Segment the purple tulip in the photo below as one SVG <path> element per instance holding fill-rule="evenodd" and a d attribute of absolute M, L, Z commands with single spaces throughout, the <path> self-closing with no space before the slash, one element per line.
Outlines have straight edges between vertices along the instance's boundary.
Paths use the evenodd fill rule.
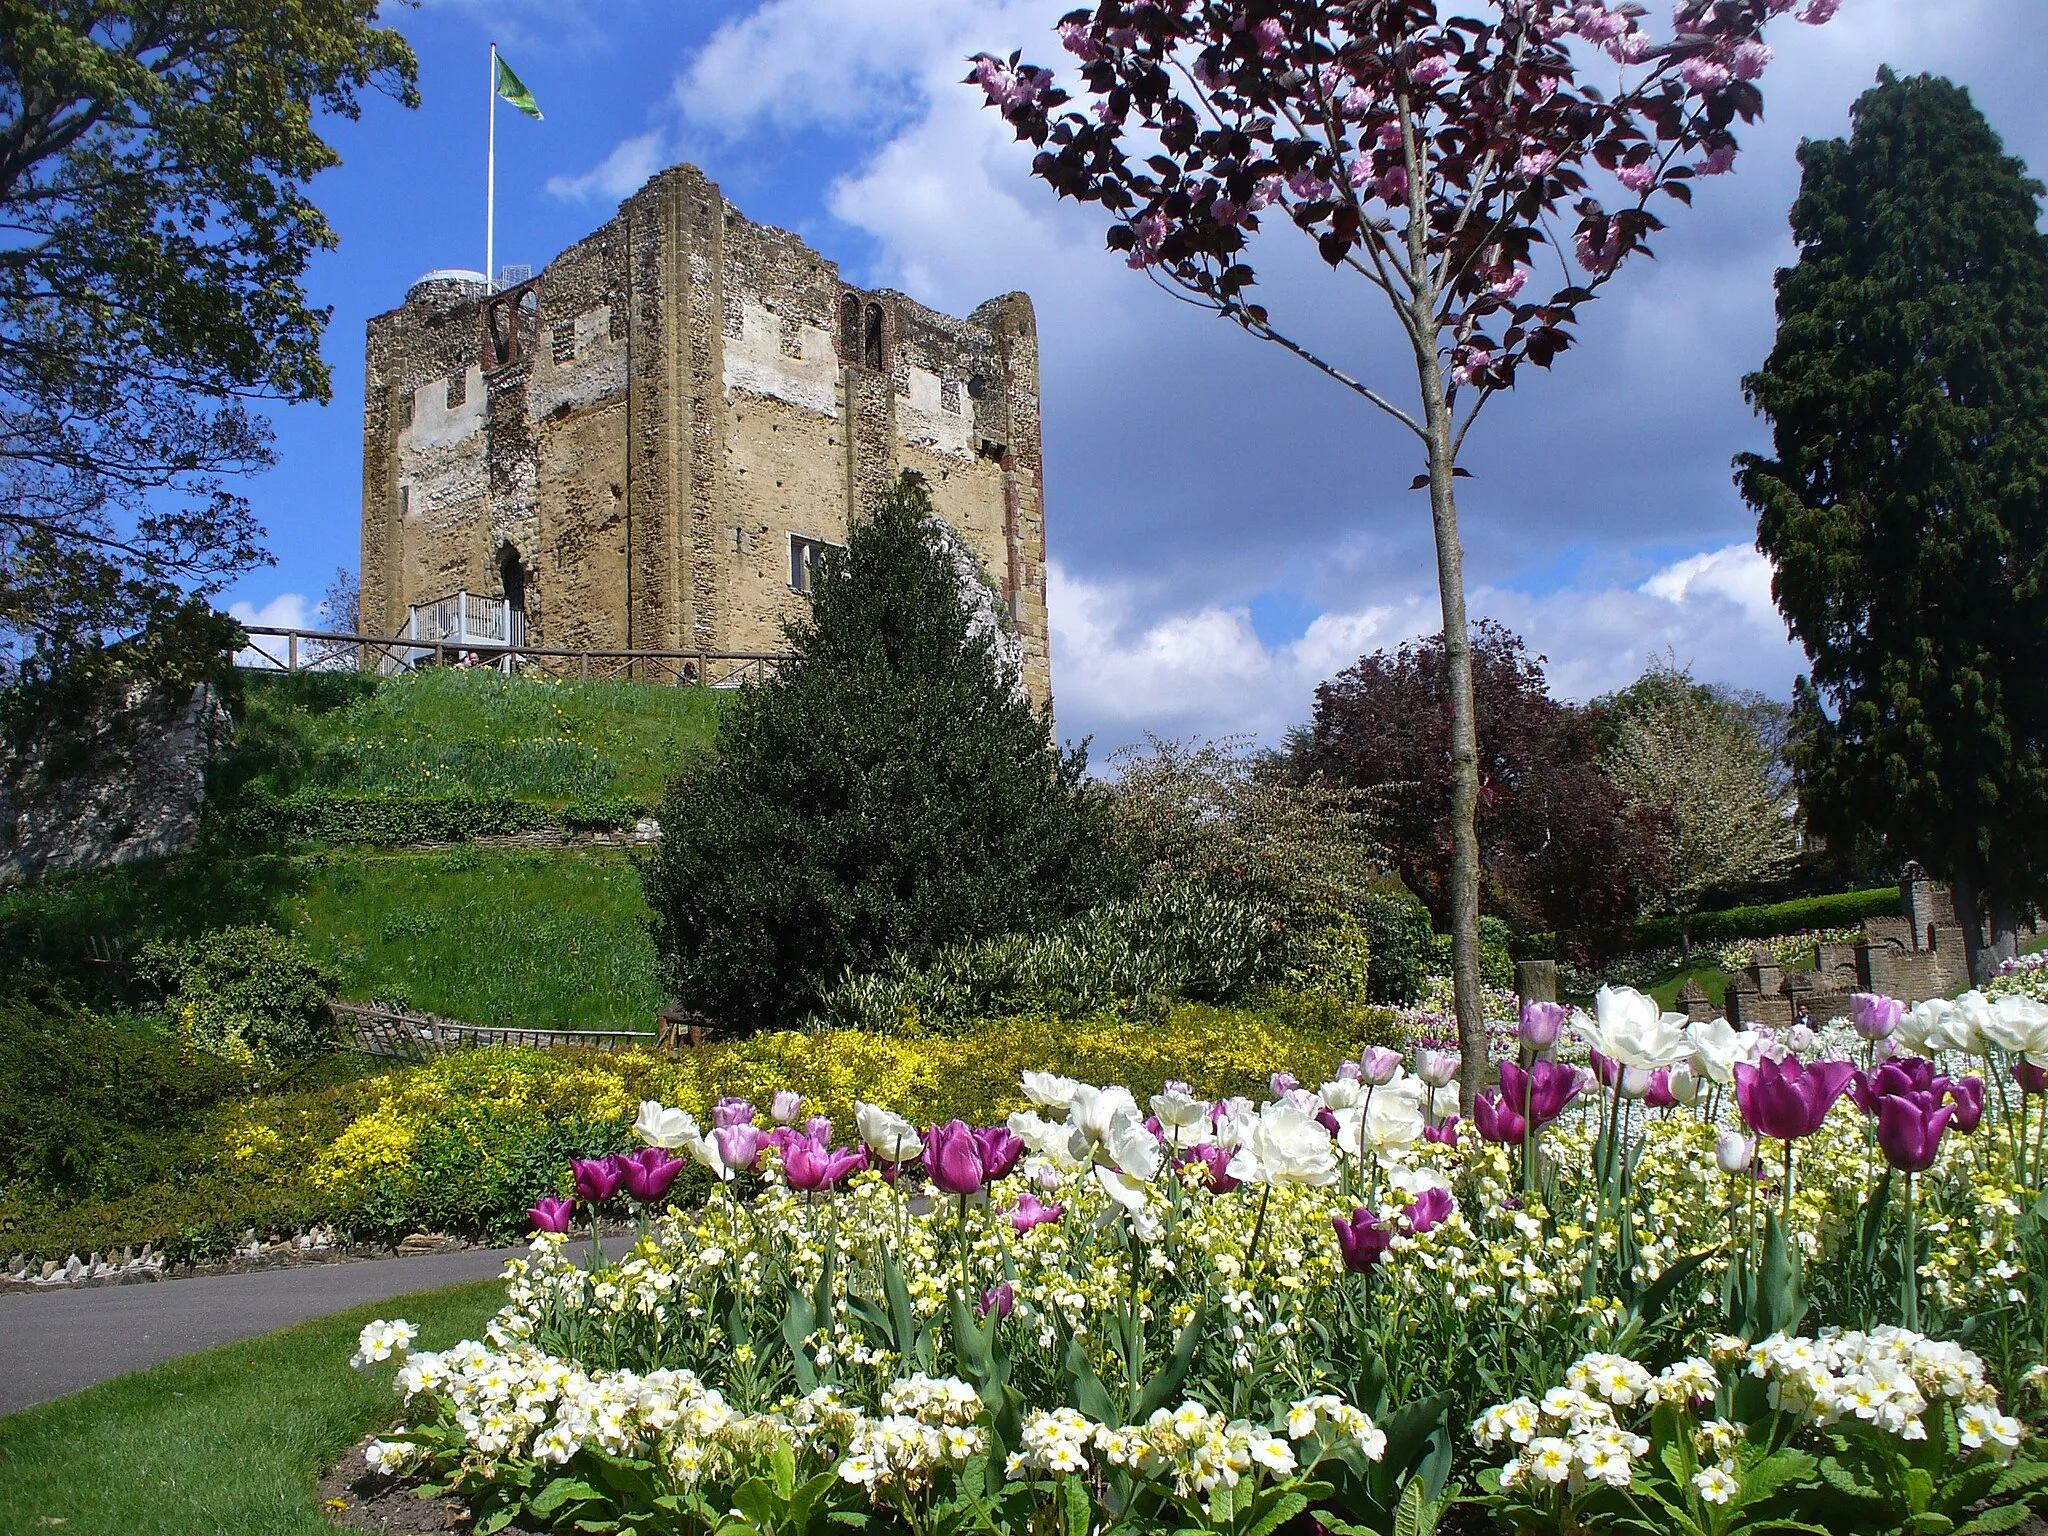
<path fill-rule="evenodd" d="M 868 1155 L 865 1146 L 831 1151 L 807 1138 L 797 1138 L 784 1152 L 784 1176 L 791 1188 L 811 1192 L 831 1189 L 846 1178 L 868 1167 Z"/>
<path fill-rule="evenodd" d="M 1879 1100 L 1887 1096 L 1909 1093 L 1928 1094 L 1939 1100 L 1948 1090 L 1950 1079 L 1937 1072 L 1934 1063 L 1924 1057 L 1898 1056 L 1881 1063 L 1871 1072 L 1858 1072 L 1851 1078 L 1850 1095 L 1864 1114 L 1876 1115 Z"/>
<path fill-rule="evenodd" d="M 1334 1112 L 1327 1107 L 1323 1107 L 1314 1112 L 1314 1118 L 1318 1124 L 1334 1138 L 1341 1133 L 1341 1123 Z"/>
<path fill-rule="evenodd" d="M 1227 1193 L 1239 1187 L 1239 1180 L 1229 1174 L 1228 1166 L 1232 1158 L 1230 1151 L 1215 1143 L 1206 1143 L 1189 1150 L 1180 1160 L 1182 1164 L 1192 1161 L 1201 1163 L 1204 1167 L 1206 1188 L 1213 1194 Z"/>
<path fill-rule="evenodd" d="M 987 1317 L 992 1311 L 999 1319 L 1007 1319 L 1014 1311 L 1014 1289 L 1010 1282 L 1004 1281 L 984 1291 L 975 1308 L 976 1316 Z"/>
<path fill-rule="evenodd" d="M 737 1170 L 750 1170 L 755 1167 L 763 1147 L 770 1144 L 767 1136 L 753 1125 L 749 1119 L 718 1126 L 710 1133 L 721 1159 L 727 1167 Z"/>
<path fill-rule="evenodd" d="M 1362 1078 L 1370 1086 L 1384 1086 L 1392 1082 L 1402 1069 L 1402 1058 L 1397 1052 L 1384 1047 L 1374 1046 L 1364 1052 L 1361 1059 Z"/>
<path fill-rule="evenodd" d="M 649 1146 L 618 1156 L 618 1164 L 623 1184 L 629 1197 L 643 1205 L 652 1204 L 666 1195 L 686 1165 L 662 1148 Z"/>
<path fill-rule="evenodd" d="M 571 1201 L 551 1196 L 541 1198 L 527 1212 L 537 1232 L 564 1234 L 569 1231 L 574 1207 Z"/>
<path fill-rule="evenodd" d="M 1986 1084 L 1981 1077 L 1969 1076 L 1951 1081 L 1948 1086 L 1949 1098 L 1956 1111 L 1953 1124 L 1959 1134 L 1971 1136 L 1979 1126 L 1984 1110 Z"/>
<path fill-rule="evenodd" d="M 1643 1101 L 1647 1109 L 1657 1110 L 1675 1108 L 1678 1102 L 1670 1087 L 1670 1068 L 1659 1068 L 1649 1073 Z"/>
<path fill-rule="evenodd" d="M 571 1159 L 576 1199 L 592 1205 L 602 1204 L 615 1194 L 621 1182 L 622 1172 L 618 1158 L 614 1155 L 601 1159 Z"/>
<path fill-rule="evenodd" d="M 1825 1060 L 1806 1065 L 1789 1056 L 1782 1061 L 1764 1060 L 1756 1064 L 1737 1062 L 1734 1068 L 1736 1094 L 1744 1119 L 1761 1136 L 1788 1141 L 1810 1136 L 1819 1129 L 1836 1101 L 1849 1086 L 1856 1070 L 1847 1061 Z"/>
<path fill-rule="evenodd" d="M 992 1183 L 1009 1175 L 1017 1166 L 1025 1151 L 1025 1143 L 1004 1125 L 975 1129 L 973 1134 L 977 1142 L 987 1181 Z"/>
<path fill-rule="evenodd" d="M 1537 1130 L 1555 1120 L 1584 1089 L 1586 1082 L 1578 1069 L 1549 1061 L 1536 1061 L 1527 1071 L 1514 1062 L 1505 1060 L 1500 1064 L 1501 1101 L 1520 1116 L 1531 1118 Z"/>
<path fill-rule="evenodd" d="M 1889 1038 L 1896 1030 L 1906 1011 L 1905 1004 L 1900 1000 L 1885 995 L 1869 993 L 1854 993 L 1850 999 L 1850 1020 L 1858 1035 L 1868 1042 Z"/>
<path fill-rule="evenodd" d="M 757 1112 L 754 1106 L 745 1099 L 733 1096 L 726 1096 L 717 1101 L 712 1110 L 711 1117 L 714 1128 L 723 1128 L 738 1125 L 753 1125 Z"/>
<path fill-rule="evenodd" d="M 1934 1106 L 1928 1094 L 1904 1093 L 1882 1096 L 1877 1108 L 1877 1140 L 1889 1164 L 1901 1171 L 1912 1174 L 1927 1170 L 1935 1159 L 1944 1129 L 1956 1112 L 1955 1105 Z"/>
<path fill-rule="evenodd" d="M 1522 1143 L 1528 1133 L 1529 1126 L 1526 1117 L 1510 1106 L 1500 1092 L 1489 1091 L 1478 1094 L 1473 1105 L 1473 1123 L 1480 1137 L 1489 1142 L 1514 1145 Z"/>
<path fill-rule="evenodd" d="M 1033 1194 L 1026 1192 L 1019 1200 L 1011 1216 L 1012 1227 L 1021 1235 L 1039 1226 L 1057 1222 L 1063 1214 L 1064 1208 L 1060 1203 L 1044 1204 Z"/>
<path fill-rule="evenodd" d="M 972 1129 L 958 1118 L 941 1125 L 931 1127 L 924 1136 L 924 1157 L 928 1176 L 933 1186 L 945 1193 L 964 1196 L 978 1192 L 987 1181 L 980 1145 Z"/>
<path fill-rule="evenodd" d="M 1355 1273 L 1369 1273 L 1383 1258 L 1392 1240 L 1393 1232 L 1367 1207 L 1356 1207 L 1349 1223 L 1341 1215 L 1332 1217 L 1345 1267 Z"/>
<path fill-rule="evenodd" d="M 813 1115 L 805 1121 L 802 1128 L 805 1136 L 819 1146 L 830 1145 L 833 1124 L 829 1118 L 821 1115 Z"/>
<path fill-rule="evenodd" d="M 1520 1043 L 1533 1053 L 1551 1050 L 1558 1040 L 1562 1027 L 1569 1017 L 1569 1009 L 1557 1002 L 1524 1002 L 1521 1009 L 1518 1033 Z"/>
<path fill-rule="evenodd" d="M 1426 1125 L 1423 1132 L 1424 1139 L 1431 1143 L 1454 1148 L 1459 1145 L 1460 1129 L 1460 1117 L 1455 1114 L 1447 1116 L 1439 1125 Z"/>
<path fill-rule="evenodd" d="M 1358 1061 L 1348 1059 L 1340 1063 L 1336 1073 L 1337 1080 L 1341 1081 L 1358 1082 L 1363 1080 L 1363 1068 Z"/>
<path fill-rule="evenodd" d="M 2048 1069 L 2021 1058 L 2013 1063 L 2012 1073 L 2023 1094 L 2028 1095 L 2048 1094 Z"/>
<path fill-rule="evenodd" d="M 1403 1213 L 1405 1222 L 1412 1233 L 1419 1236 L 1426 1233 L 1450 1217 L 1457 1210 L 1457 1202 L 1448 1189 L 1432 1186 L 1421 1191 Z"/>
<path fill-rule="evenodd" d="M 1298 1080 L 1293 1074 L 1285 1072 L 1276 1072 L 1269 1077 L 1269 1086 L 1271 1097 L 1275 1100 L 1280 1100 L 1300 1086 Z"/>
<path fill-rule="evenodd" d="M 1596 1049 L 1589 1052 L 1591 1067 L 1601 1085 L 1610 1089 L 1616 1087 L 1622 1076 L 1622 1070 L 1618 1063 Z"/>

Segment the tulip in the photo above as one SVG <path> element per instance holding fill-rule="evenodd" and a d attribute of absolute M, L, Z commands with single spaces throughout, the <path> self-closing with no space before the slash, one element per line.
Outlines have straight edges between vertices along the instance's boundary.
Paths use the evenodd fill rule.
<path fill-rule="evenodd" d="M 1283 1184 L 1321 1187 L 1336 1183 L 1340 1175 L 1340 1162 L 1331 1136 L 1315 1119 L 1290 1104 L 1267 1104 L 1250 1126 L 1245 1141 L 1232 1156 L 1226 1171 L 1237 1180 L 1268 1185 Z M 1421 1120 L 1418 1112 L 1409 1142 L 1420 1137 Z"/>
<path fill-rule="evenodd" d="M 1445 1086 L 1457 1078 L 1461 1065 L 1461 1058 L 1458 1052 L 1432 1048 L 1424 1048 L 1418 1051 L 1416 1059 L 1416 1075 L 1433 1089 Z"/>
<path fill-rule="evenodd" d="M 712 1121 L 714 1128 L 722 1128 L 741 1124 L 752 1125 L 756 1118 L 757 1112 L 752 1104 L 740 1097 L 727 1096 L 720 1099 L 714 1106 L 712 1112 Z"/>
<path fill-rule="evenodd" d="M 1460 1133 L 1459 1127 L 1460 1117 L 1454 1114 L 1449 1116 L 1439 1125 L 1425 1127 L 1423 1133 L 1424 1141 L 1454 1148 L 1458 1146 Z"/>
<path fill-rule="evenodd" d="M 1005 1125 L 976 1129 L 973 1134 L 978 1145 L 987 1181 L 992 1183 L 1010 1174 L 1015 1168 L 1026 1150 L 1024 1141 Z"/>
<path fill-rule="evenodd" d="M 1554 1002 L 1524 1002 L 1521 1008 L 1518 1033 L 1520 1044 L 1533 1054 L 1554 1049 L 1563 1025 L 1570 1017 L 1570 1009 Z"/>
<path fill-rule="evenodd" d="M 2013 1056 L 2026 1058 L 2035 1066 L 2048 1066 L 2048 1005 L 2031 997 L 2019 994 L 2007 994 L 1996 999 L 1982 1020 L 1981 1029 L 1988 1041 Z"/>
<path fill-rule="evenodd" d="M 803 1135 L 817 1145 L 823 1147 L 831 1142 L 832 1123 L 829 1118 L 821 1115 L 814 1115 L 806 1120 L 803 1127 Z"/>
<path fill-rule="evenodd" d="M 772 1118 L 780 1124 L 788 1125 L 794 1122 L 801 1111 L 804 1100 L 795 1090 L 777 1089 L 772 1098 L 770 1111 Z"/>
<path fill-rule="evenodd" d="M 1392 1082 L 1402 1072 L 1402 1060 L 1399 1054 L 1385 1047 L 1374 1046 L 1363 1052 L 1360 1065 L 1364 1082 L 1375 1087 L 1384 1086 Z"/>
<path fill-rule="evenodd" d="M 1847 1061 L 1819 1061 L 1806 1066 L 1791 1058 L 1781 1061 L 1766 1060 L 1755 1065 L 1745 1063 L 1735 1066 L 1736 1095 L 1745 1121 L 1760 1135 L 1788 1142 L 1815 1134 L 1856 1073 Z"/>
<path fill-rule="evenodd" d="M 1332 1216 L 1345 1268 L 1355 1273 L 1369 1273 L 1383 1258 L 1392 1240 L 1393 1232 L 1368 1208 L 1356 1207 L 1348 1224 L 1342 1216 Z"/>
<path fill-rule="evenodd" d="M 2012 1074 L 2024 1095 L 2039 1095 L 2048 1094 L 2048 1069 L 2021 1058 L 2013 1063 Z"/>
<path fill-rule="evenodd" d="M 807 1138 L 799 1138 L 786 1149 L 784 1156 L 784 1176 L 791 1188 L 812 1192 L 831 1189 L 851 1175 L 867 1168 L 868 1155 L 865 1147 L 831 1151 Z"/>
<path fill-rule="evenodd" d="M 1882 994 L 1856 993 L 1850 997 L 1850 1020 L 1858 1035 L 1867 1042 L 1888 1038 L 1894 1034 L 1905 1014 L 1906 1008 L 1902 1001 Z"/>
<path fill-rule="evenodd" d="M 738 1121 L 718 1126 L 711 1134 L 721 1160 L 727 1167 L 736 1170 L 751 1170 L 758 1161 L 762 1148 L 768 1144 L 766 1135 L 749 1121 Z"/>
<path fill-rule="evenodd" d="M 1150 1106 L 1159 1125 L 1159 1137 L 1171 1147 L 1184 1148 L 1208 1139 L 1211 1133 L 1211 1103 L 1182 1092 L 1179 1085 L 1170 1085 L 1161 1093 L 1151 1097 Z"/>
<path fill-rule="evenodd" d="M 1948 1094 L 1955 1111 L 1953 1125 L 1960 1135 L 1971 1135 L 1979 1126 L 1984 1110 L 1986 1085 L 1983 1078 L 1973 1075 L 1951 1081 L 1948 1087 Z"/>
<path fill-rule="evenodd" d="M 1500 1065 L 1501 1101 L 1520 1116 L 1532 1118 L 1537 1130 L 1555 1120 L 1586 1086 L 1578 1069 L 1549 1061 L 1538 1061 L 1526 1070 L 1514 1062 L 1504 1060 Z"/>
<path fill-rule="evenodd" d="M 527 1212 L 536 1231 L 563 1234 L 569 1231 L 573 1210 L 573 1202 L 556 1197 L 542 1197 Z"/>
<path fill-rule="evenodd" d="M 1649 1074 L 1643 1095 L 1643 1101 L 1647 1109 L 1657 1110 L 1675 1108 L 1679 1101 L 1672 1086 L 1674 1074 L 1688 1069 L 1682 1067 L 1660 1068 Z"/>
<path fill-rule="evenodd" d="M 1360 1062 L 1348 1059 L 1340 1063 L 1336 1075 L 1338 1080 L 1354 1083 L 1363 1082 L 1363 1069 Z"/>
<path fill-rule="evenodd" d="M 1943 1131 L 1957 1111 L 1953 1105 L 1934 1106 L 1927 1094 L 1909 1093 L 1883 1096 L 1877 1104 L 1877 1141 L 1890 1165 L 1909 1174 L 1926 1171 L 1935 1159 Z"/>
<path fill-rule="evenodd" d="M 1022 1074 L 1022 1087 L 1027 1098 L 1040 1107 L 1064 1111 L 1071 1103 L 1080 1085 L 1076 1080 L 1051 1073 L 1036 1071 L 1027 1071 Z"/>
<path fill-rule="evenodd" d="M 1034 1194 L 1028 1192 L 1021 1196 L 1011 1216 L 1012 1227 L 1021 1235 L 1038 1226 L 1054 1223 L 1060 1220 L 1064 1210 L 1063 1203 L 1044 1204 Z"/>
<path fill-rule="evenodd" d="M 877 1157 L 890 1164 L 913 1160 L 923 1153 L 923 1144 L 914 1127 L 900 1116 L 874 1105 L 856 1101 L 856 1126 L 861 1139 Z M 1028 1078 L 1036 1074 L 1027 1074 L 1027 1093 L 1029 1089 Z"/>
<path fill-rule="evenodd" d="M 1183 1164 L 1189 1161 L 1199 1162 L 1204 1167 L 1206 1188 L 1213 1194 L 1227 1193 L 1239 1187 L 1240 1181 L 1228 1171 L 1234 1152 L 1218 1143 L 1207 1143 L 1191 1149 L 1182 1159 Z"/>
<path fill-rule="evenodd" d="M 1761 1059 L 1765 1039 L 1762 1032 L 1737 1030 L 1723 1018 L 1690 1024 L 1686 1031 L 1691 1050 L 1690 1068 L 1701 1078 L 1723 1085 L 1732 1083 L 1735 1066 L 1745 1063 L 1753 1064 Z"/>
<path fill-rule="evenodd" d="M 1428 1187 L 1419 1192 L 1403 1214 L 1410 1231 L 1418 1236 L 1426 1233 L 1447 1219 L 1457 1208 L 1457 1202 L 1448 1189 L 1439 1187 Z"/>
<path fill-rule="evenodd" d="M 699 1132 L 693 1117 L 681 1109 L 667 1107 L 654 1100 L 642 1101 L 633 1130 L 642 1142 L 650 1146 L 665 1148 L 680 1147 Z"/>
<path fill-rule="evenodd" d="M 1653 999 L 1631 988 L 1603 986 L 1595 996 L 1597 1022 L 1580 1013 L 1574 1017 L 1574 1026 L 1591 1048 L 1624 1066 L 1635 1066 L 1650 1070 L 1686 1059 L 1692 1052 L 1685 1015 L 1662 1012 Z"/>
<path fill-rule="evenodd" d="M 1639 1067 L 1630 1066 L 1621 1068 L 1619 1087 L 1622 1098 L 1632 1102 L 1646 1099 L 1652 1087 L 1653 1079 L 1650 1070 Z"/>
<path fill-rule="evenodd" d="M 934 1187 L 946 1193 L 964 1197 L 978 1192 L 986 1182 L 986 1170 L 974 1132 L 963 1121 L 956 1119 L 928 1130 L 924 1140 L 927 1173 Z"/>
<path fill-rule="evenodd" d="M 984 1291 L 975 1308 L 977 1316 L 987 1317 L 992 1311 L 999 1320 L 1008 1318 L 1014 1310 L 1014 1289 L 1010 1282 L 1004 1281 Z"/>
<path fill-rule="evenodd" d="M 602 1204 L 615 1194 L 621 1182 L 622 1174 L 618 1158 L 610 1156 L 602 1159 L 571 1159 L 576 1198 L 588 1204 Z"/>
<path fill-rule="evenodd" d="M 665 1149 L 650 1146 L 630 1153 L 622 1154 L 617 1159 L 622 1181 L 629 1197 L 643 1205 L 652 1204 L 666 1195 L 685 1165 L 683 1161 L 669 1154 Z"/>
<path fill-rule="evenodd" d="M 1509 1106 L 1501 1092 L 1488 1091 L 1477 1095 L 1473 1107 L 1473 1122 L 1478 1133 L 1485 1141 L 1507 1145 L 1518 1145 L 1525 1140 L 1529 1127 L 1525 1116 Z"/>
<path fill-rule="evenodd" d="M 1297 1078 L 1292 1074 L 1284 1072 L 1276 1072 L 1269 1077 L 1270 1096 L 1276 1100 L 1282 1099 L 1299 1086 Z"/>
<path fill-rule="evenodd" d="M 1682 1063 L 1668 1070 L 1665 1081 L 1666 1088 L 1676 1104 L 1690 1106 L 1696 1103 L 1699 1092 L 1699 1079 L 1690 1065 Z"/>
<path fill-rule="evenodd" d="M 1717 1136 L 1715 1150 L 1716 1163 L 1722 1173 L 1733 1176 L 1747 1172 L 1753 1163 L 1757 1148 L 1757 1141 L 1727 1129 Z"/>

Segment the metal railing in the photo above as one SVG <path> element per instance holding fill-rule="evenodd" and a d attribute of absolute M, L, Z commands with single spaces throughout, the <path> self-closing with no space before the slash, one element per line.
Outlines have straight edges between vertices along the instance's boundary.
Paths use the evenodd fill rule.
<path fill-rule="evenodd" d="M 607 1052 L 635 1049 L 651 1050 L 666 1043 L 659 1031 L 586 1030 L 481 1026 L 390 1006 L 332 1001 L 327 1006 L 337 1026 L 340 1047 L 360 1053 L 424 1063 L 439 1055 L 459 1050 L 506 1047 L 540 1050 L 577 1049 Z"/>
<path fill-rule="evenodd" d="M 358 670 L 389 672 L 439 666 L 488 667 L 512 674 L 547 678 L 628 681 L 677 686 L 735 687 L 769 679 L 788 654 L 667 650 L 581 649 L 467 641 L 418 639 L 409 634 L 374 636 L 350 632 L 244 625 L 249 644 L 237 656 L 237 664 L 259 671 Z"/>

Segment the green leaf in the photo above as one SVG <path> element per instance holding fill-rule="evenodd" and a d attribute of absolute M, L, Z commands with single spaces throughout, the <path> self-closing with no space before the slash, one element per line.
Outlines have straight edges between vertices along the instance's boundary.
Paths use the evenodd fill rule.
<path fill-rule="evenodd" d="M 551 1515 L 568 1502 L 598 1501 L 605 1497 L 601 1491 L 583 1480 L 572 1478 L 558 1478 L 552 1480 L 536 1495 L 528 1501 L 528 1506 L 533 1513 L 545 1516 Z"/>
<path fill-rule="evenodd" d="M 1240 1536 L 1267 1536 L 1308 1507 L 1309 1501 L 1300 1491 L 1290 1490 L 1279 1495 Z"/>
<path fill-rule="evenodd" d="M 1092 1501 L 1086 1486 L 1081 1477 L 1069 1475 L 1060 1478 L 1060 1494 L 1063 1536 L 1089 1536 L 1093 1510 Z"/>
<path fill-rule="evenodd" d="M 1210 1299 L 1206 1294 L 1198 1300 L 1188 1321 L 1181 1330 L 1166 1368 L 1148 1383 L 1138 1398 L 1131 1421 L 1141 1423 L 1180 1392 L 1199 1348 Z"/>
<path fill-rule="evenodd" d="M 1395 1507 L 1393 1536 L 1432 1536 L 1446 1505 L 1430 1498 L 1420 1479 L 1410 1479 Z"/>
<path fill-rule="evenodd" d="M 1993 1536 L 1997 1533 L 2012 1530 L 2032 1519 L 2032 1513 L 2025 1503 L 2013 1503 L 1987 1510 L 1955 1529 L 1954 1536 Z"/>

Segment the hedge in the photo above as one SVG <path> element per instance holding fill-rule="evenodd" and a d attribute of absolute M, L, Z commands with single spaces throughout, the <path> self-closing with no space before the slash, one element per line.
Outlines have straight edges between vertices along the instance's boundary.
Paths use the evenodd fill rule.
<path fill-rule="evenodd" d="M 256 797 L 242 803 L 225 820 L 224 830 L 234 841 L 248 843 L 311 842 L 335 844 L 395 845 L 425 842 L 462 842 L 478 837 L 542 830 L 556 824 L 555 813 L 544 804 L 506 796 L 365 795 L 309 789 L 282 798 Z"/>
<path fill-rule="evenodd" d="M 1894 885 L 1763 905 L 1742 906 L 1695 914 L 1689 925 L 1693 945 L 1772 937 L 1809 930 L 1851 926 L 1871 917 L 1899 915 L 1901 891 Z M 1633 937 L 1633 949 L 1644 950 L 1674 947 L 1681 943 L 1681 926 L 1677 917 L 1665 917 L 1637 923 Z"/>

